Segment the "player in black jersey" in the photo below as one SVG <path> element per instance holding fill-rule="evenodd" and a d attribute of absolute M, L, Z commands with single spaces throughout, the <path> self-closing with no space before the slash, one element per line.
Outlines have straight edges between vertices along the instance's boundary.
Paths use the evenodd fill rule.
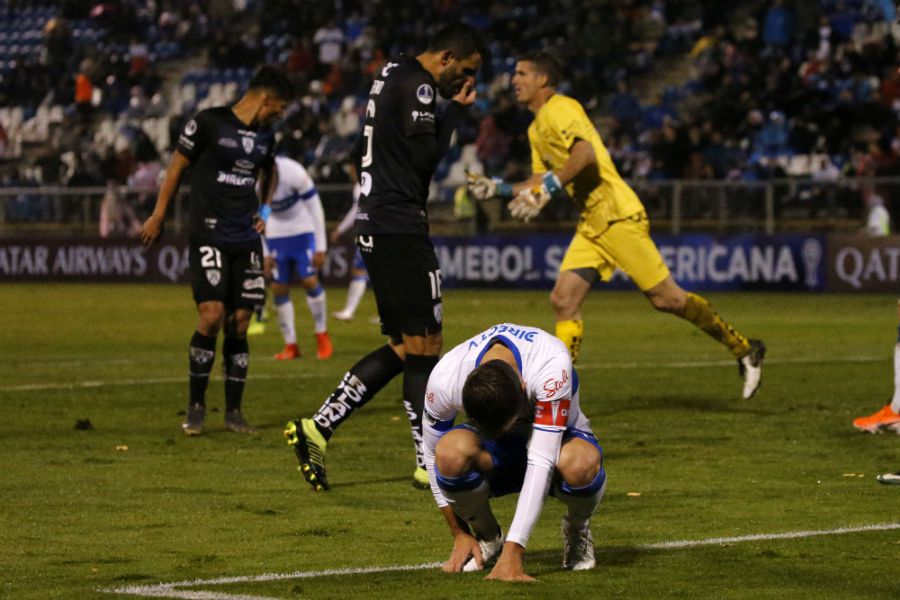
<path fill-rule="evenodd" d="M 328 489 L 324 458 L 327 442 L 338 426 L 396 376 L 403 372 L 403 397 L 412 430 L 417 462 L 414 481 L 420 488 L 429 486 L 422 452 L 421 421 L 426 385 L 442 346 L 441 274 L 435 252 L 428 235 L 427 202 L 429 183 L 450 142 L 451 135 L 465 108 L 475 102 L 474 76 L 487 56 L 487 49 L 477 29 L 457 23 L 437 32 L 424 52 L 414 57 L 399 56 L 387 62 L 376 76 L 370 92 L 363 129 L 357 145 L 361 192 L 356 220 L 356 240 L 369 273 L 384 334 L 390 337 L 388 343 L 357 361 L 312 418 L 288 422 L 285 434 L 301 462 L 300 470 L 314 489 Z M 450 101 L 442 113 L 436 108 L 436 90 Z"/>
<path fill-rule="evenodd" d="M 225 329 L 223 348 L 225 376 L 226 428 L 239 433 L 252 433 L 253 429 L 242 416 L 241 403 L 249 356 L 246 332 L 253 309 L 265 300 L 260 235 L 270 212 L 270 202 L 277 183 L 274 171 L 274 136 L 270 126 L 283 112 L 286 104 L 293 96 L 293 87 L 284 73 L 274 67 L 264 66 L 251 79 L 247 91 L 236 104 L 200 111 L 188 122 L 179 138 L 166 172 L 153 213 L 142 226 L 141 237 L 144 244 L 150 245 L 159 237 L 167 207 L 177 191 L 183 171 L 190 168 L 190 263 L 193 295 L 200 319 L 189 345 L 190 398 L 187 416 L 182 426 L 186 435 L 202 435 L 205 415 L 205 393 L 215 354 L 216 340 L 220 330 Z M 263 193 L 262 206 L 256 191 L 258 179 Z"/>

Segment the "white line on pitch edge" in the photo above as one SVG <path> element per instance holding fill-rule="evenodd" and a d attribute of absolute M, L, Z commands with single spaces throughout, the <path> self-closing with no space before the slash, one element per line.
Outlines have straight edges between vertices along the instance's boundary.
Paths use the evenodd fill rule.
<path fill-rule="evenodd" d="M 185 381 L 185 377 L 136 378 L 113 380 L 93 380 L 72 382 L 21 384 L 0 387 L 0 392 L 14 392 L 105 387 L 179 383 Z M 700 361 L 592 363 L 578 365 L 578 371 L 600 369 L 612 370 L 621 369 L 634 369 L 651 367 L 655 369 L 683 369 L 717 367 L 733 367 L 736 361 L 732 360 Z M 815 357 L 803 358 L 770 358 L 765 361 L 766 365 L 779 364 L 827 364 L 880 362 L 890 360 L 885 356 L 860 356 L 856 357 L 826 358 Z M 302 379 L 327 376 L 319 371 L 315 373 L 283 374 L 253 374 L 249 378 L 261 380 Z"/>
<path fill-rule="evenodd" d="M 434 562 L 415 565 L 402 565 L 378 567 L 332 569 L 316 571 L 300 571 L 289 573 L 272 573 L 249 576 L 236 576 L 197 580 L 189 580 L 165 584 L 120 587 L 97 590 L 102 592 L 143 597 L 158 597 L 194 600 L 279 600 L 271 597 L 217 593 L 204 590 L 181 590 L 176 588 L 277 581 L 334 576 L 424 570 L 437 568 L 443 563 Z M 753 534 L 742 536 L 709 538 L 697 540 L 681 540 L 637 545 L 623 550 L 658 550 L 679 549 L 711 545 L 733 544 L 747 542 L 793 539 L 874 531 L 900 530 L 900 523 L 882 523 L 877 524 L 822 530 L 806 530 L 790 532 L 766 534 Z"/>

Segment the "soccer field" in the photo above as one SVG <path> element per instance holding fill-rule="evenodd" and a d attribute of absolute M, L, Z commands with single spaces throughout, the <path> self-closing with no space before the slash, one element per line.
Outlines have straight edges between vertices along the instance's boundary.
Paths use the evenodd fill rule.
<path fill-rule="evenodd" d="M 368 294 L 354 323 L 330 322 L 336 352 L 330 361 L 315 360 L 309 315 L 298 301 L 298 336 L 307 356 L 287 364 L 270 359 L 282 342 L 273 319 L 265 335 L 251 338 L 251 362 L 244 412 L 260 434 L 241 438 L 222 427 L 223 391 L 218 367 L 208 393 L 207 435 L 186 439 L 179 429 L 186 403 L 187 346 L 196 318 L 188 288 L 172 286 L 3 285 L 0 289 L 0 467 L 0 597 L 7 598 L 385 598 L 545 597 L 560 598 L 898 598 L 900 582 L 892 573 L 900 553 L 900 488 L 878 485 L 875 474 L 900 468 L 900 437 L 862 435 L 851 428 L 850 420 L 885 405 L 892 392 L 892 355 L 896 329 L 895 296 L 715 294 L 708 298 L 740 331 L 764 339 L 769 348 L 759 395 L 742 402 L 736 365 L 722 348 L 683 321 L 653 311 L 635 292 L 594 293 L 585 304 L 586 336 L 579 365 L 583 406 L 605 448 L 608 491 L 592 524 L 599 566 L 593 571 L 574 573 L 560 570 L 562 505 L 549 498 L 526 555 L 526 570 L 541 582 L 527 586 L 482 581 L 484 574 L 442 574 L 434 565 L 448 556 L 452 541 L 429 493 L 409 486 L 415 459 L 397 380 L 343 426 L 328 447 L 330 492 L 315 494 L 297 473 L 295 457 L 280 435 L 285 420 L 312 413 L 354 360 L 383 341 L 369 319 L 375 308 Z M 446 291 L 445 350 L 495 322 L 511 321 L 553 329 L 546 292 Z M 494 503 L 501 523 L 508 527 L 514 508 L 514 497 Z M 328 290 L 331 309 L 343 306 L 343 289 Z M 89 419 L 94 429 L 76 430 L 78 419 Z"/>

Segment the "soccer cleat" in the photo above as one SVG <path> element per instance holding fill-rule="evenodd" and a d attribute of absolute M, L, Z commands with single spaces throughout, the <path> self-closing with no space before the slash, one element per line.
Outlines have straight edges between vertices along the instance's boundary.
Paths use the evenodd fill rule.
<path fill-rule="evenodd" d="M 186 417 L 182 425 L 183 432 L 187 436 L 199 436 L 203 434 L 205 415 L 205 405 L 199 403 L 195 403 L 189 405 Z"/>
<path fill-rule="evenodd" d="M 422 467 L 417 467 L 414 472 L 412 484 L 414 488 L 421 489 L 430 489 L 430 484 L 427 470 Z"/>
<path fill-rule="evenodd" d="M 308 483 L 312 486 L 315 491 L 322 491 L 330 488 L 326 478 L 325 461 L 326 441 L 311 419 L 300 419 L 302 420 L 289 421 L 283 433 L 289 445 L 293 446 L 295 452 L 300 463 L 298 469 Z"/>
<path fill-rule="evenodd" d="M 224 421 L 227 429 L 236 433 L 249 434 L 257 433 L 256 431 L 244 418 L 240 409 L 226 410 Z"/>
<path fill-rule="evenodd" d="M 333 317 L 338 320 L 348 322 L 353 320 L 354 314 L 353 312 L 345 310 L 337 311 L 332 313 Z"/>
<path fill-rule="evenodd" d="M 760 340 L 754 340 L 749 340 L 750 350 L 746 355 L 738 360 L 739 372 L 744 381 L 742 396 L 745 400 L 751 398 L 757 391 L 761 384 L 761 367 L 766 351 L 766 345 Z"/>
<path fill-rule="evenodd" d="M 247 331 L 248 336 L 260 335 L 264 334 L 266 330 L 266 326 L 265 322 L 259 320 L 256 314 L 253 314 L 249 325 Z"/>
<path fill-rule="evenodd" d="M 478 571 L 494 564 L 498 559 L 503 547 L 504 541 L 502 531 L 499 531 L 495 537 L 487 539 L 479 539 L 478 543 L 481 550 L 483 565 L 479 567 L 474 557 L 471 557 L 463 566 L 462 571 L 467 572 Z"/>
<path fill-rule="evenodd" d="M 572 570 L 588 570 L 594 568 L 596 564 L 592 534 L 590 528 L 590 520 L 586 521 L 581 528 L 572 527 L 567 516 L 563 516 L 561 528 L 564 544 L 562 563 L 563 569 Z"/>
<path fill-rule="evenodd" d="M 316 333 L 317 350 L 316 355 L 318 359 L 323 360 L 330 358 L 333 353 L 333 345 L 327 332 Z"/>
<path fill-rule="evenodd" d="M 297 359 L 301 357 L 301 352 L 297 344 L 286 344 L 282 352 L 281 352 L 273 356 L 277 360 L 290 360 Z"/>
<path fill-rule="evenodd" d="M 900 485 L 900 472 L 889 473 L 881 474 L 876 477 L 877 481 L 883 484 L 896 485 Z"/>
<path fill-rule="evenodd" d="M 875 413 L 865 417 L 859 417 L 853 421 L 853 426 L 860 431 L 865 431 L 871 433 L 879 433 L 881 430 L 890 428 L 900 433 L 900 414 L 894 412 L 889 404 L 888 404 Z"/>

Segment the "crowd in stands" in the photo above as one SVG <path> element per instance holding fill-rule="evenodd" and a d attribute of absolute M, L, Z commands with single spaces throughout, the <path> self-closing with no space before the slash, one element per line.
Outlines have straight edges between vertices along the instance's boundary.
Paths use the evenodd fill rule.
<path fill-rule="evenodd" d="M 450 200 L 464 180 L 466 169 L 500 177 L 517 178 L 530 169 L 526 130 L 532 116 L 513 102 L 508 82 L 518 54 L 541 47 L 557 55 L 567 74 L 560 90 L 581 100 L 594 118 L 622 174 L 632 180 L 705 179 L 757 180 L 799 174 L 824 183 L 842 175 L 880 175 L 900 173 L 900 77 L 893 2 L 885 0 L 752 0 L 735 4 L 706 0 L 502 0 L 486 3 L 469 0 L 345 0 L 337 2 L 218 0 L 130 0 L 53 2 L 0 0 L 0 157 L 7 157 L 0 179 L 3 185 L 153 183 L 148 173 L 159 173 L 182 124 L 197 110 L 236 99 L 255 67 L 266 62 L 283 65 L 297 85 L 298 98 L 281 125 L 283 151 L 298 157 L 322 181 L 343 181 L 373 75 L 389 56 L 421 50 L 437 24 L 463 19 L 484 30 L 492 54 L 479 79 L 479 101 L 458 130 L 456 142 L 436 175 L 435 197 Z M 49 208 L 35 212 L 42 219 Z"/>

